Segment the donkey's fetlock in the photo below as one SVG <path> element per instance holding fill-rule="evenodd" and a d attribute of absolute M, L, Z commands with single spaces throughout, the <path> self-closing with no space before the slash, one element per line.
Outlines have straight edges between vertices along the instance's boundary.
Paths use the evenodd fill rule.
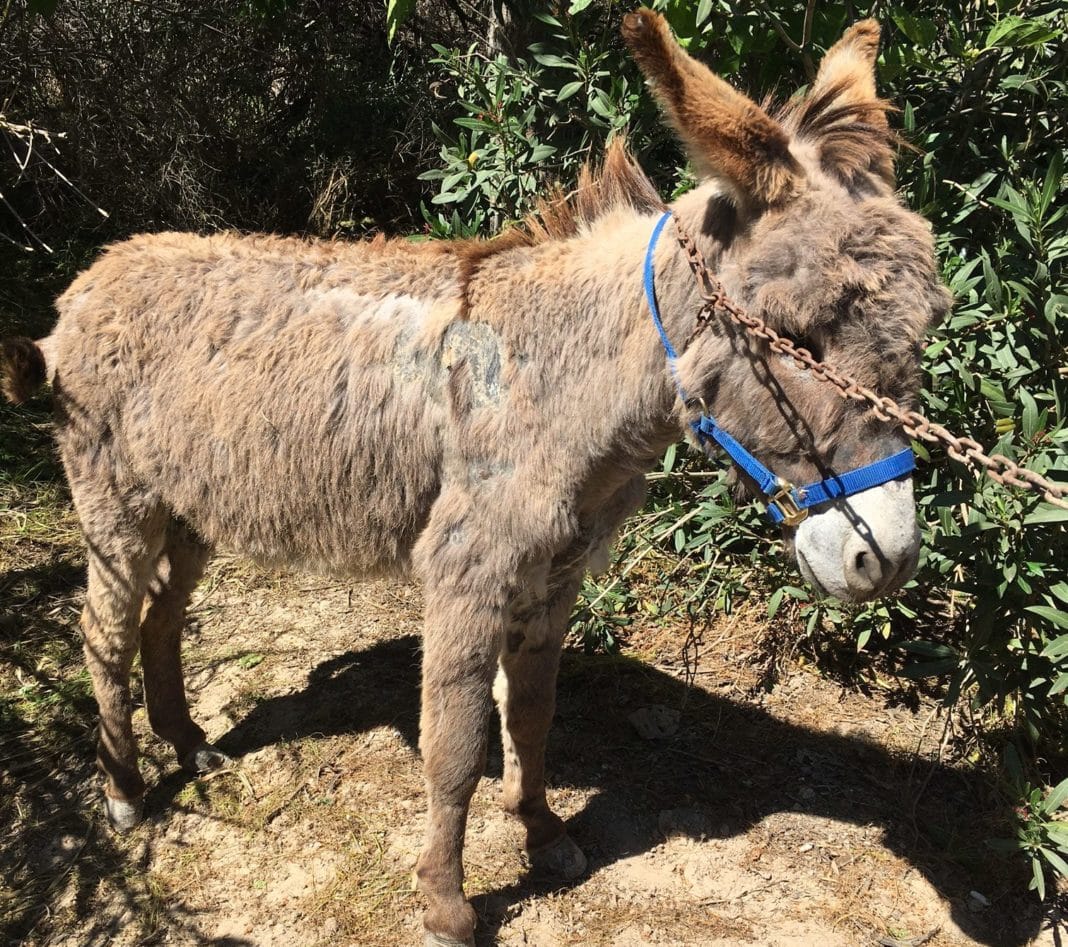
<path fill-rule="evenodd" d="M 231 758 L 208 742 L 202 742 L 186 755 L 181 761 L 182 768 L 194 775 L 200 775 L 226 768 L 232 768 L 235 764 Z"/>
<path fill-rule="evenodd" d="M 588 865 L 585 855 L 569 835 L 565 834 L 549 844 L 536 849 L 527 851 L 527 857 L 532 868 L 538 871 L 549 873 L 567 880 L 573 880 L 584 874 Z"/>
<path fill-rule="evenodd" d="M 474 947 L 474 932 L 476 924 L 476 914 L 472 906 L 463 897 L 436 899 L 431 895 L 429 908 L 424 915 L 424 947 Z"/>
<path fill-rule="evenodd" d="M 133 829 L 142 821 L 144 813 L 144 796 L 139 796 L 132 799 L 118 799 L 105 795 L 105 811 L 108 822 L 112 829 L 118 833 L 123 834 Z"/>

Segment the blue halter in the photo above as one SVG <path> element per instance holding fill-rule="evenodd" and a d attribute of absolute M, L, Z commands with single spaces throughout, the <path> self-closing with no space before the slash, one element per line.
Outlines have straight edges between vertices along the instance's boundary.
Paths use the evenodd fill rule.
<path fill-rule="evenodd" d="M 767 503 L 767 513 L 772 522 L 795 526 L 804 519 L 812 507 L 843 497 L 847 497 L 906 475 L 916 468 L 912 449 L 906 449 L 867 465 L 799 488 L 773 473 L 708 415 L 703 415 L 690 425 L 702 446 L 710 439 L 716 441 L 739 467 L 756 482 Z M 644 284 L 646 297 L 653 321 L 662 342 L 680 398 L 685 404 L 687 400 L 677 373 L 676 364 L 678 356 L 666 332 L 660 316 L 655 292 L 654 252 L 659 236 L 672 214 L 669 210 L 658 221 L 649 240 L 644 265 Z"/>

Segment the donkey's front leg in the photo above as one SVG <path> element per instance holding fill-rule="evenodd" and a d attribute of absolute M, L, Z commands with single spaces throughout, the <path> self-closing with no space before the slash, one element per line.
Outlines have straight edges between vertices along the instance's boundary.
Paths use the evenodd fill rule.
<path fill-rule="evenodd" d="M 487 717 L 491 706 L 492 682 L 504 628 L 504 609 L 483 599 L 428 589 L 424 638 L 421 732 L 420 741 L 429 801 L 425 843 L 415 871 L 419 887 L 430 903 L 424 918 L 427 947 L 457 947 L 474 944 L 475 912 L 463 895 L 462 850 L 470 800 L 486 765 Z"/>
<path fill-rule="evenodd" d="M 501 717 L 504 754 L 504 808 L 523 822 L 526 832 L 525 846 L 532 864 L 569 879 L 578 877 L 585 871 L 587 863 L 584 855 L 567 834 L 563 821 L 550 808 L 546 798 L 544 778 L 544 761 L 547 738 L 555 708 L 556 683 L 562 644 L 571 611 L 581 586 L 582 569 L 555 581 L 548 598 L 515 616 L 500 657 L 500 670 L 493 690 Z"/>

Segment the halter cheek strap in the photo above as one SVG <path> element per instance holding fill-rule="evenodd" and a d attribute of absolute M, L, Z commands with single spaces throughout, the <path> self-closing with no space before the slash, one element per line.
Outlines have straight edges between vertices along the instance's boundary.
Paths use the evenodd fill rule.
<path fill-rule="evenodd" d="M 806 518 L 812 507 L 843 497 L 847 497 L 906 475 L 916 468 L 912 449 L 906 449 L 862 467 L 799 488 L 775 474 L 718 424 L 710 415 L 702 414 L 699 419 L 689 423 L 696 437 L 702 445 L 713 439 L 757 485 L 764 497 L 769 518 L 774 522 L 794 526 Z M 678 376 L 676 365 L 678 355 L 663 325 L 657 302 L 655 288 L 654 251 L 659 237 L 671 215 L 670 211 L 664 213 L 657 222 L 648 243 L 644 267 L 644 288 L 652 319 L 668 358 L 668 363 L 680 397 L 685 404 L 688 399 Z"/>

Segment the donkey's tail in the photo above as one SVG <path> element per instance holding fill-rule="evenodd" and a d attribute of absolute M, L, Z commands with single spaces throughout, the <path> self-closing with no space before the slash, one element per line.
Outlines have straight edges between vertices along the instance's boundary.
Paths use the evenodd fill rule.
<path fill-rule="evenodd" d="M 45 354 L 37 343 L 27 337 L 13 337 L 0 340 L 0 390 L 7 399 L 16 404 L 20 404 L 29 399 L 47 379 L 47 368 Z"/>

